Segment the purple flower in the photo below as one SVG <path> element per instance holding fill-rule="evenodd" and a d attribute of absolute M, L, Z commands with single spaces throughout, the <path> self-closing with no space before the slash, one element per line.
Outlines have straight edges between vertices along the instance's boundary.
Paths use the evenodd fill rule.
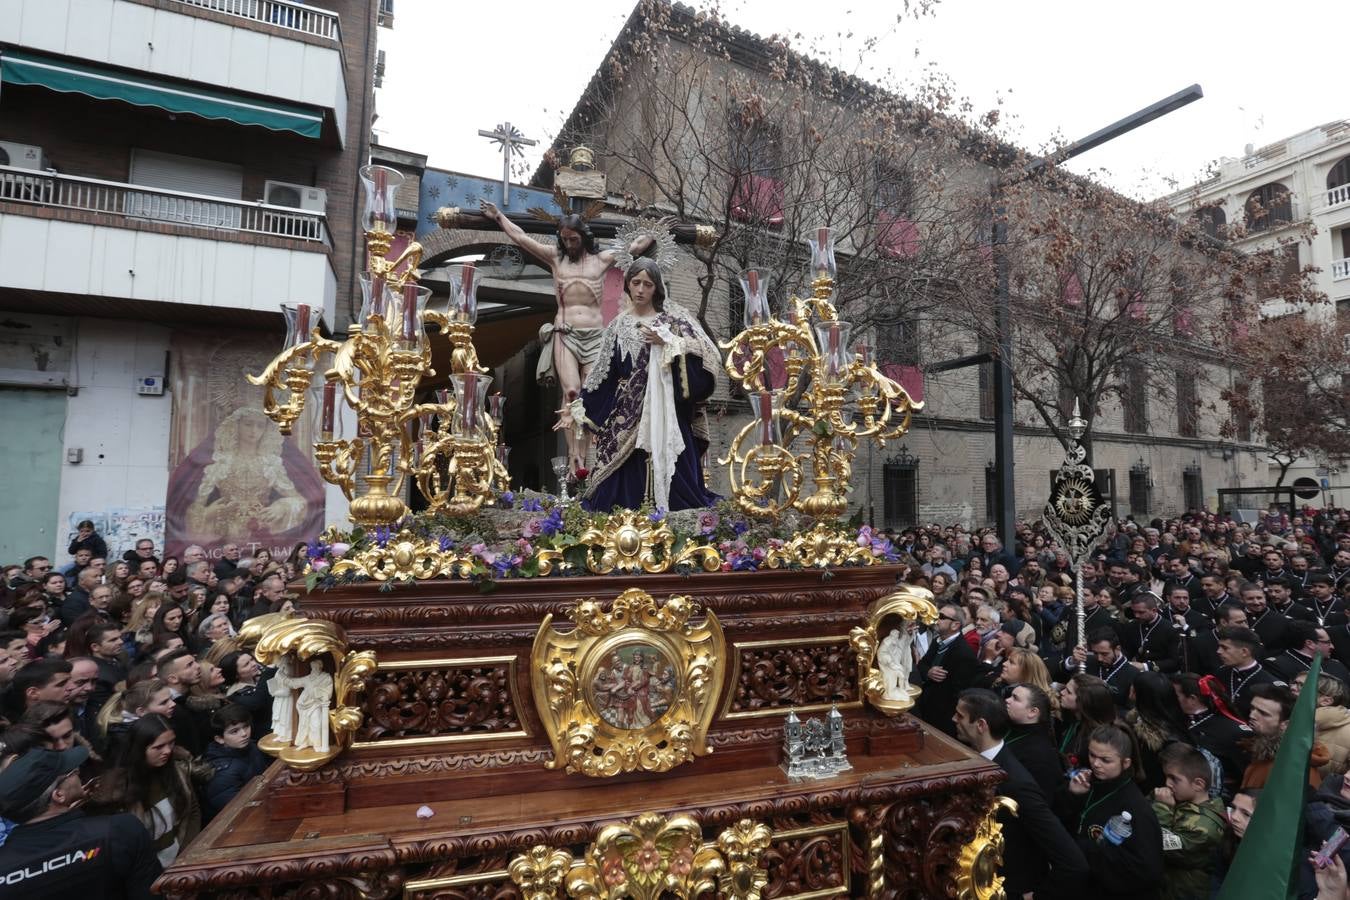
<path fill-rule="evenodd" d="M 309 560 L 317 560 L 325 556 L 328 548 L 321 542 L 316 540 L 308 544 L 306 548 L 306 555 Z"/>
<path fill-rule="evenodd" d="M 667 512 L 664 507 L 657 507 L 653 512 L 649 514 L 649 521 L 654 524 L 659 523 L 666 518 Z"/>
<path fill-rule="evenodd" d="M 524 538 L 537 538 L 541 533 L 541 520 L 537 519 L 533 519 L 526 521 L 522 528 L 522 534 Z"/>
<path fill-rule="evenodd" d="M 720 522 L 718 514 L 710 509 L 699 513 L 698 520 L 698 524 L 701 535 L 709 535 L 715 532 Z"/>
<path fill-rule="evenodd" d="M 491 564 L 494 574 L 498 577 L 504 577 L 509 573 L 514 564 L 512 558 L 503 555 L 495 559 Z"/>
<path fill-rule="evenodd" d="M 391 536 L 391 529 L 387 526 L 378 526 L 374 532 L 373 539 L 377 546 L 385 549 Z"/>
<path fill-rule="evenodd" d="M 873 541 L 873 534 L 871 526 L 863 525 L 860 529 L 857 538 L 857 544 L 861 547 L 869 547 Z"/>
<path fill-rule="evenodd" d="M 508 490 L 502 493 L 498 499 L 499 508 L 508 509 L 512 508 L 514 501 L 514 493 Z"/>
<path fill-rule="evenodd" d="M 743 534 L 749 529 L 749 525 L 743 520 L 737 520 L 732 526 L 733 533 L 738 536 Z"/>
<path fill-rule="evenodd" d="M 732 571 L 755 571 L 758 567 L 758 561 L 751 555 L 742 555 L 735 557 L 732 561 Z"/>
<path fill-rule="evenodd" d="M 528 512 L 538 512 L 543 510 L 542 503 L 536 498 L 525 498 L 521 503 L 520 510 Z"/>
<path fill-rule="evenodd" d="M 346 542 L 336 542 L 329 548 L 334 558 L 341 558 L 350 548 L 350 544 Z"/>
<path fill-rule="evenodd" d="M 446 552 L 452 549 L 455 545 L 454 540 L 448 536 L 441 536 L 438 541 L 439 548 L 441 552 Z"/>
<path fill-rule="evenodd" d="M 563 529 L 563 515 L 560 507 L 555 507 L 546 518 L 542 520 L 539 524 L 541 534 L 548 536 L 555 535 Z"/>

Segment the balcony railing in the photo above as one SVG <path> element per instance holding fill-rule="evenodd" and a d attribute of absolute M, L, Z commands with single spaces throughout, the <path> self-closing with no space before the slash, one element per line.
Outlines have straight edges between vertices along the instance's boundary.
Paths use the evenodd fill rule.
<path fill-rule="evenodd" d="M 1350 279 L 1350 258 L 1343 258 L 1332 262 L 1331 269 L 1333 280 L 1337 281 Z"/>
<path fill-rule="evenodd" d="M 13 201 L 49 207 L 82 210 L 129 218 L 175 223 L 203 228 L 262 234 L 315 242 L 328 246 L 329 238 L 324 214 L 265 204 L 234 200 L 5 166 L 0 166 L 0 201 Z"/>
<path fill-rule="evenodd" d="M 1328 208 L 1350 203 L 1350 184 L 1346 184 L 1328 190 L 1326 196 L 1326 205 Z"/>
<path fill-rule="evenodd" d="M 179 3 L 268 24 L 341 42 L 339 19 L 336 13 L 290 0 L 174 0 Z"/>

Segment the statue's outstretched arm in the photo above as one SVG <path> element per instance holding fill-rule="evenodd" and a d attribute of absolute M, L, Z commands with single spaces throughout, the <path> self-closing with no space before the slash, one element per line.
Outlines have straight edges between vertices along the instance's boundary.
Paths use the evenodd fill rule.
<path fill-rule="evenodd" d="M 482 214 L 497 224 L 511 241 L 533 256 L 547 268 L 552 269 L 556 252 L 554 247 L 534 239 L 502 213 L 496 205 L 489 201 L 484 200 L 480 205 Z"/>

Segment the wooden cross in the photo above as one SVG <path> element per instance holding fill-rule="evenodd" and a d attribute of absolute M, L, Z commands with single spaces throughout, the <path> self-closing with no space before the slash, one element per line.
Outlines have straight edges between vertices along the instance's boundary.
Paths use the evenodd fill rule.
<path fill-rule="evenodd" d="M 509 167 L 513 155 L 523 155 L 522 146 L 535 146 L 537 141 L 523 137 L 523 133 L 508 122 L 496 126 L 496 130 L 478 130 L 479 135 L 490 139 L 501 147 L 503 158 L 502 197 L 501 207 L 505 210 L 509 205 Z"/>

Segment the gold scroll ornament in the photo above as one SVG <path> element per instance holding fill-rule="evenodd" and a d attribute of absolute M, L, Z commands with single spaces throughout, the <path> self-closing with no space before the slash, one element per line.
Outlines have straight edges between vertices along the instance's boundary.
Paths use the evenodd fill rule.
<path fill-rule="evenodd" d="M 308 772 L 320 768 L 348 747 L 364 719 L 358 699 L 365 689 L 365 679 L 377 668 L 373 651 L 349 652 L 345 634 L 339 626 L 324 620 L 287 617 L 275 613 L 262 618 L 268 620 L 254 627 L 264 629 L 254 648 L 254 655 L 261 664 L 272 665 L 285 656 L 304 664 L 313 659 L 324 660 L 324 669 L 334 677 L 334 705 L 328 716 L 330 731 L 329 750 L 323 753 L 308 747 L 298 747 L 271 734 L 259 739 L 259 747 L 295 769 Z"/>
<path fill-rule="evenodd" d="M 687 597 L 673 596 L 662 605 L 641 589 L 631 588 L 619 595 L 608 608 L 593 599 L 580 602 L 567 613 L 576 626 L 565 632 L 557 630 L 550 614 L 542 623 L 532 649 L 532 694 L 555 754 L 547 766 L 600 778 L 633 771 L 663 772 L 712 751 L 705 739 L 726 674 L 726 647 L 720 623 L 710 610 L 701 625 L 689 622 L 698 607 Z"/>
<path fill-rule="evenodd" d="M 1017 803 L 1007 797 L 996 797 L 990 809 L 978 826 L 974 838 L 962 848 L 957 861 L 956 900 L 1005 900 L 1004 878 L 999 872 L 1003 862 L 1004 842 L 1002 825 L 996 817 L 1002 810 L 1016 816 Z"/>
<path fill-rule="evenodd" d="M 527 900 L 553 900 L 561 897 L 648 900 L 664 897 L 691 898 L 715 891 L 732 900 L 758 900 L 769 878 L 761 857 L 773 838 L 770 828 L 745 818 L 722 832 L 715 842 L 704 843 L 700 825 L 689 815 L 666 816 L 647 811 L 629 822 L 607 825 L 577 860 L 569 852 L 539 844 L 510 862 L 509 873 Z"/>
<path fill-rule="evenodd" d="M 873 602 L 868 609 L 867 625 L 853 628 L 850 633 L 850 643 L 857 656 L 857 667 L 861 693 L 872 706 L 885 714 L 894 716 L 911 708 L 921 691 L 917 686 L 905 685 L 905 695 L 901 698 L 886 699 L 884 675 L 877 661 L 880 642 L 891 628 L 908 628 L 917 623 L 931 625 L 939 616 L 931 592 L 923 588 L 905 585 L 895 592 Z"/>

